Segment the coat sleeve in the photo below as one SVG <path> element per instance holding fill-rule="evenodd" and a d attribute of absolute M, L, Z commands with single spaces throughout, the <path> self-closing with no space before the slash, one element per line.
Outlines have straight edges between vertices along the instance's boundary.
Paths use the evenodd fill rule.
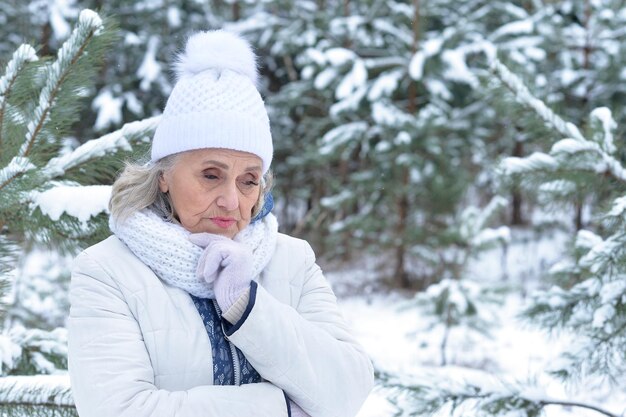
<path fill-rule="evenodd" d="M 335 296 L 317 264 L 312 250 L 307 242 L 299 241 L 303 244 L 304 268 L 304 281 L 297 309 L 278 301 L 256 282 L 252 284 L 249 304 L 241 320 L 226 331 L 229 339 L 240 348 L 261 376 L 284 390 L 290 398 L 312 417 L 354 417 L 373 387 L 373 368 L 367 355 L 350 333 L 337 305 Z"/>
<path fill-rule="evenodd" d="M 87 254 L 83 253 L 77 259 L 72 275 L 70 294 L 71 309 L 68 321 L 69 358 L 69 371 L 73 395 L 78 412 L 81 417 L 247 417 L 251 416 L 284 417 L 288 414 L 285 395 L 281 389 L 268 382 L 238 386 L 198 386 L 185 391 L 169 391 L 157 388 L 154 383 L 154 374 L 149 356 L 144 343 L 141 330 L 117 284 L 97 262 Z"/>

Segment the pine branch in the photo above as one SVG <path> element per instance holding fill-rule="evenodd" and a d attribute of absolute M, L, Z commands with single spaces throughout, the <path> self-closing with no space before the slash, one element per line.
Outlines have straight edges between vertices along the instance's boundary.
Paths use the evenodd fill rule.
<path fill-rule="evenodd" d="M 400 382 L 397 378 L 380 371 L 377 376 L 383 387 L 391 389 L 408 395 L 415 408 L 411 410 L 426 413 L 434 413 L 447 406 L 451 406 L 454 411 L 465 403 L 471 403 L 473 407 L 486 411 L 490 416 L 505 415 L 512 410 L 525 410 L 528 415 L 539 415 L 542 409 L 550 405 L 558 405 L 568 407 L 576 407 L 594 411 L 609 417 L 622 417 L 618 414 L 595 405 L 577 401 L 564 400 L 534 395 L 527 395 L 522 388 L 502 386 L 502 389 L 497 389 L 490 385 L 484 387 L 470 383 L 458 384 L 448 378 L 442 379 L 440 383 L 431 376 L 424 378 L 424 382 L 408 383 Z"/>
<path fill-rule="evenodd" d="M 14 157 L 9 164 L 4 168 L 0 170 L 0 191 L 13 180 L 28 171 L 32 169 L 36 168 L 30 161 L 28 158 L 22 157 Z"/>
<path fill-rule="evenodd" d="M 36 61 L 38 58 L 34 49 L 29 44 L 22 44 L 14 53 L 6 68 L 5 75 L 0 80 L 0 155 L 2 151 L 2 130 L 5 111 L 6 111 L 7 99 L 11 92 L 13 86 L 20 72 L 28 62 Z"/>
<path fill-rule="evenodd" d="M 59 51 L 57 60 L 48 68 L 48 75 L 46 84 L 42 90 L 39 97 L 39 104 L 35 110 L 35 119 L 28 124 L 28 130 L 26 136 L 26 140 L 18 152 L 18 156 L 24 157 L 28 156 L 37 140 L 38 136 L 47 120 L 56 98 L 71 69 L 81 57 L 90 41 L 98 32 L 102 27 L 102 21 L 96 13 L 90 10 L 84 10 L 80 13 L 78 24 L 70 37 L 63 45 Z"/>
<path fill-rule="evenodd" d="M 63 175 L 68 171 L 93 160 L 95 158 L 99 158 L 106 154 L 116 152 L 121 149 L 129 151 L 133 149 L 129 143 L 132 139 L 139 136 L 143 136 L 154 130 L 160 119 L 160 115 L 144 120 L 125 124 L 122 128 L 99 138 L 88 141 L 70 153 L 61 157 L 51 159 L 43 170 L 44 174 L 51 179 L 59 177 Z"/>
<path fill-rule="evenodd" d="M 68 374 L 51 375 L 15 376 L 7 376 L 0 379 L 0 404 L 7 406 L 39 406 L 67 408 L 74 408 L 74 402 L 71 390 L 69 376 Z"/>
<path fill-rule="evenodd" d="M 598 144 L 585 138 L 577 127 L 573 124 L 564 120 L 545 105 L 545 103 L 533 96 L 524 83 L 503 64 L 497 58 L 493 57 L 491 62 L 491 66 L 496 76 L 504 85 L 514 93 L 518 101 L 534 110 L 543 121 L 566 139 L 565 140 L 580 142 L 578 146 L 583 147 L 585 151 L 592 151 L 598 154 L 606 165 L 606 172 L 621 182 L 626 183 L 626 171 L 618 160 L 611 155 Z M 592 116 L 597 117 L 598 113 L 592 113 Z M 605 148 L 611 150 L 610 146 Z M 610 132 L 610 128 L 605 130 Z"/>

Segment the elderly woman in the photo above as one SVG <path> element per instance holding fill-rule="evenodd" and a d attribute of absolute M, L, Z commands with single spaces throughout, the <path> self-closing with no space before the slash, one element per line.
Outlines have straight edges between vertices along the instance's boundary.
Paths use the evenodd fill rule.
<path fill-rule="evenodd" d="M 69 342 L 69 370 L 77 410 L 81 417 L 206 417 L 355 416 L 373 385 L 372 367 L 364 351 L 352 337 L 337 307 L 336 299 L 306 242 L 278 233 L 270 196 L 272 145 L 268 117 L 256 85 L 256 58 L 247 42 L 228 32 L 216 31 L 192 35 L 176 65 L 178 77 L 153 140 L 149 164 L 128 165 L 114 185 L 110 205 L 113 236 L 87 249 L 76 258 L 70 293 Z"/>

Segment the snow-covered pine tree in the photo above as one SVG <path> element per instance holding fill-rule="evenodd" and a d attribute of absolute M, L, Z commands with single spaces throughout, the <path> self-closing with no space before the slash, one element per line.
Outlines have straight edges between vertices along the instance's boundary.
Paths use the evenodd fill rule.
<path fill-rule="evenodd" d="M 501 303 L 501 295 L 507 289 L 490 283 L 486 285 L 477 277 L 469 276 L 467 269 L 470 260 L 477 257 L 484 251 L 500 245 L 507 245 L 510 239 L 510 230 L 505 226 L 494 228 L 488 227 L 489 221 L 509 203 L 506 199 L 496 195 L 487 206 L 481 209 L 471 206 L 464 210 L 455 224 L 451 225 L 449 232 L 457 243 L 456 247 L 450 246 L 446 252 L 439 255 L 440 262 L 448 265 L 442 272 L 442 279 L 437 283 L 430 285 L 424 292 L 419 292 L 410 300 L 404 303 L 403 309 L 416 309 L 421 322 L 428 322 L 428 329 L 441 328 L 442 337 L 439 343 L 440 361 L 441 367 L 450 364 L 448 349 L 448 340 L 456 328 L 487 335 L 492 327 L 498 322 L 494 307 Z M 464 340 L 465 347 L 469 344 L 470 340 Z"/>
<path fill-rule="evenodd" d="M 419 10 L 413 5 L 373 0 L 366 2 L 336 1 L 310 2 L 284 7 L 273 23 L 273 31 L 261 29 L 257 37 L 269 52 L 271 68 L 278 78 L 287 81 L 269 100 L 280 151 L 285 150 L 287 175 L 277 174 L 277 191 L 289 200 L 291 207 L 298 206 L 302 209 L 296 231 L 305 231 L 321 237 L 325 247 L 334 255 L 346 256 L 352 251 L 388 249 L 394 260 L 386 262 L 388 276 L 396 276 L 400 286 L 409 286 L 406 260 L 413 246 L 423 242 L 427 235 L 436 236 L 436 231 L 417 227 L 418 217 L 438 212 L 442 218 L 462 195 L 464 176 L 444 174 L 463 163 L 458 147 L 462 141 L 451 137 L 445 147 L 437 143 L 437 139 L 421 141 L 417 137 L 438 136 L 434 132 L 449 124 L 446 104 L 427 106 L 429 94 L 420 97 L 422 87 L 409 77 L 409 63 L 423 31 Z M 426 194 L 435 194 L 437 188 L 441 198 L 427 198 Z M 281 188 L 281 178 L 285 178 L 286 188 Z M 434 227 L 438 222 L 423 221 Z"/>
<path fill-rule="evenodd" d="M 578 126 L 585 126 L 590 112 L 595 108 L 605 106 L 613 109 L 613 117 L 620 126 L 626 122 L 626 112 L 623 105 L 623 69 L 626 64 L 626 55 L 624 48 L 626 37 L 622 30 L 626 20 L 623 2 L 614 0 L 599 1 L 585 0 L 581 1 L 566 0 L 557 2 L 491 2 L 490 7 L 508 11 L 508 19 L 502 24 L 487 31 L 475 31 L 477 41 L 493 44 L 502 52 L 506 52 L 506 63 L 526 82 L 532 85 L 535 92 L 550 107 L 558 110 L 568 120 Z M 487 113 L 493 113 L 493 117 L 485 118 L 483 126 L 492 134 L 487 137 L 484 146 L 490 148 L 489 154 L 495 155 L 526 156 L 537 150 L 543 149 L 555 140 L 554 133 L 518 106 L 511 105 L 511 95 L 503 93 L 494 93 L 493 89 L 485 86 Z M 513 190 L 512 221 L 518 223 L 529 221 L 532 207 L 536 205 L 535 196 L 524 193 L 526 204 L 523 208 L 520 191 Z M 578 230 L 585 225 L 583 200 L 570 199 L 570 216 L 562 216 L 561 224 L 567 226 L 572 222 Z M 499 181 L 487 170 L 484 176 L 492 182 Z M 484 62 L 481 55 L 472 62 Z"/>
<path fill-rule="evenodd" d="M 324 220 L 324 215 L 319 216 L 319 202 L 327 193 L 329 168 L 320 169 L 319 140 L 333 125 L 328 116 L 328 110 L 334 101 L 333 89 L 318 89 L 313 87 L 312 72 L 313 68 L 303 69 L 317 51 L 318 44 L 329 44 L 334 41 L 327 39 L 332 18 L 345 14 L 343 2 L 296 2 L 288 0 L 267 1 L 262 9 L 251 12 L 245 19 L 226 25 L 252 40 L 259 50 L 264 74 L 266 103 L 270 114 L 276 162 L 273 167 L 276 179 L 274 189 L 277 196 L 277 210 L 280 214 L 281 227 L 298 235 L 305 233 L 317 247 L 319 252 L 324 252 L 332 246 L 325 238 L 324 228 L 317 228 Z M 309 233 L 312 224 L 317 233 Z"/>
<path fill-rule="evenodd" d="M 114 17 L 119 26 L 119 41 L 109 48 L 106 62 L 94 76 L 95 82 L 85 98 L 87 104 L 82 107 L 79 120 L 75 126 L 76 136 L 81 140 L 121 128 L 124 121 L 141 119 L 159 114 L 172 87 L 169 69 L 172 57 L 184 43 L 184 37 L 194 31 L 220 28 L 225 20 L 234 19 L 237 11 L 250 6 L 250 2 L 238 1 L 223 1 L 201 2 L 194 0 L 179 0 L 163 2 L 144 0 L 114 0 L 104 2 L 100 0 L 53 0 L 39 1 L 5 0 L 0 7 L 0 54 L 4 57 L 20 44 L 33 39 L 37 40 L 44 55 L 53 55 L 70 35 L 72 26 L 78 17 L 81 8 L 97 9 L 101 14 Z"/>
<path fill-rule="evenodd" d="M 548 331 L 575 335 L 574 341 L 562 355 L 563 360 L 544 371 L 561 378 L 571 386 L 583 386 L 598 377 L 619 388 L 626 368 L 624 349 L 626 341 L 626 224 L 624 217 L 626 210 L 626 171 L 616 144 L 615 132 L 618 127 L 607 107 L 596 108 L 590 114 L 586 129 L 581 129 L 574 124 L 566 121 L 533 95 L 523 82 L 498 60 L 493 59 L 493 70 L 498 79 L 515 94 L 516 100 L 562 138 L 553 144 L 549 152 L 536 152 L 525 158 L 510 157 L 503 161 L 500 173 L 507 177 L 516 177 L 527 192 L 540 192 L 546 202 L 562 203 L 564 199 L 585 195 L 592 219 L 587 229 L 579 230 L 574 240 L 573 251 L 567 260 L 554 265 L 550 272 L 560 284 L 537 293 L 525 309 L 524 316 L 532 323 Z M 592 404 L 572 398 L 556 398 L 548 396 L 541 387 L 517 381 L 493 381 L 493 376 L 461 381 L 436 376 L 429 380 L 381 374 L 385 386 L 393 388 L 393 399 L 401 398 L 404 407 L 414 413 L 432 413 L 444 409 L 461 415 L 470 408 L 491 415 L 507 415 L 513 411 L 522 416 L 537 416 L 549 405 L 560 405 L 591 410 L 610 417 L 618 417 L 622 411 L 609 409 L 601 404 Z"/>
<path fill-rule="evenodd" d="M 525 186 L 539 191 L 545 201 L 559 203 L 582 195 L 591 213 L 591 218 L 586 229 L 578 231 L 574 244 L 574 252 L 569 260 L 555 265 L 551 270 L 559 286 L 538 294 L 526 311 L 526 315 L 539 325 L 550 330 L 566 330 L 577 334 L 577 343 L 565 354 L 569 365 L 555 371 L 559 375 L 567 379 L 598 375 L 616 382 L 626 373 L 626 356 L 623 348 L 626 343 L 626 225 L 624 219 L 626 184 L 626 169 L 616 143 L 615 133 L 618 127 L 609 108 L 601 107 L 591 110 L 586 129 L 579 129 L 575 124 L 565 121 L 537 98 L 504 66 L 496 59 L 494 68 L 500 79 L 514 92 L 518 101 L 533 111 L 563 138 L 552 145 L 549 152 L 537 152 L 525 158 L 509 158 L 503 162 L 503 173 L 507 176 L 518 176 Z"/>
<path fill-rule="evenodd" d="M 471 88 L 480 86 L 480 81 L 465 64 L 465 58 L 483 50 L 488 41 L 483 35 L 526 13 L 522 7 L 505 2 L 459 1 L 439 0 L 431 2 L 344 1 L 296 2 L 278 1 L 265 2 L 267 6 L 234 26 L 250 36 L 262 50 L 266 69 L 272 80 L 268 95 L 278 160 L 276 190 L 283 208 L 283 226 L 314 241 L 322 252 L 343 256 L 370 250 L 378 254 L 384 250 L 385 275 L 395 277 L 397 286 L 409 285 L 407 279 L 424 287 L 437 279 L 437 264 L 419 255 L 429 249 L 446 248 L 445 234 L 463 204 L 487 204 L 492 194 L 486 168 L 495 164 L 499 135 L 492 129 L 499 116 L 490 108 L 486 98 Z M 511 42 L 502 46 L 505 50 L 533 56 L 533 49 L 526 44 Z M 468 198 L 466 192 L 477 176 L 481 177 Z"/>
<path fill-rule="evenodd" d="M 4 375 L 55 373 L 67 368 L 66 338 L 64 328 L 51 331 L 23 328 L 20 322 L 23 317 L 19 298 L 20 276 L 14 272 L 18 258 L 23 259 L 23 254 L 35 247 L 46 247 L 69 253 L 109 234 L 105 214 L 110 187 L 106 186 L 120 167 L 122 158 L 132 152 L 145 152 L 145 138 L 155 126 L 156 118 L 128 125 L 118 131 L 78 146 L 70 136 L 72 126 L 78 119 L 79 109 L 93 82 L 105 52 L 115 39 L 113 28 L 91 10 L 83 10 L 69 38 L 63 43 L 54 59 L 38 58 L 34 49 L 27 45 L 20 46 L 10 59 L 0 80 L 0 256 L 3 282 L 10 281 L 13 289 L 9 297 L 9 315 L 4 321 L 0 345 L 2 384 L 0 391 L 0 407 L 3 415 L 75 415 L 66 374 L 47 378 L 41 375 L 31 378 Z"/>

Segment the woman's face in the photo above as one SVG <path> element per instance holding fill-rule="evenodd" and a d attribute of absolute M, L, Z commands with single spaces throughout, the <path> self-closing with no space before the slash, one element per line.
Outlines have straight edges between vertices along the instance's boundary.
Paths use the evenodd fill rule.
<path fill-rule="evenodd" d="M 262 160 L 257 156 L 249 153 L 231 150 L 210 148 L 189 151 L 179 154 L 172 169 L 162 175 L 159 181 L 159 187 L 162 192 L 169 192 L 175 215 L 185 229 L 193 233 L 206 232 L 232 238 L 250 223 L 253 207 L 258 200 L 261 190 L 260 186 L 262 174 Z"/>

